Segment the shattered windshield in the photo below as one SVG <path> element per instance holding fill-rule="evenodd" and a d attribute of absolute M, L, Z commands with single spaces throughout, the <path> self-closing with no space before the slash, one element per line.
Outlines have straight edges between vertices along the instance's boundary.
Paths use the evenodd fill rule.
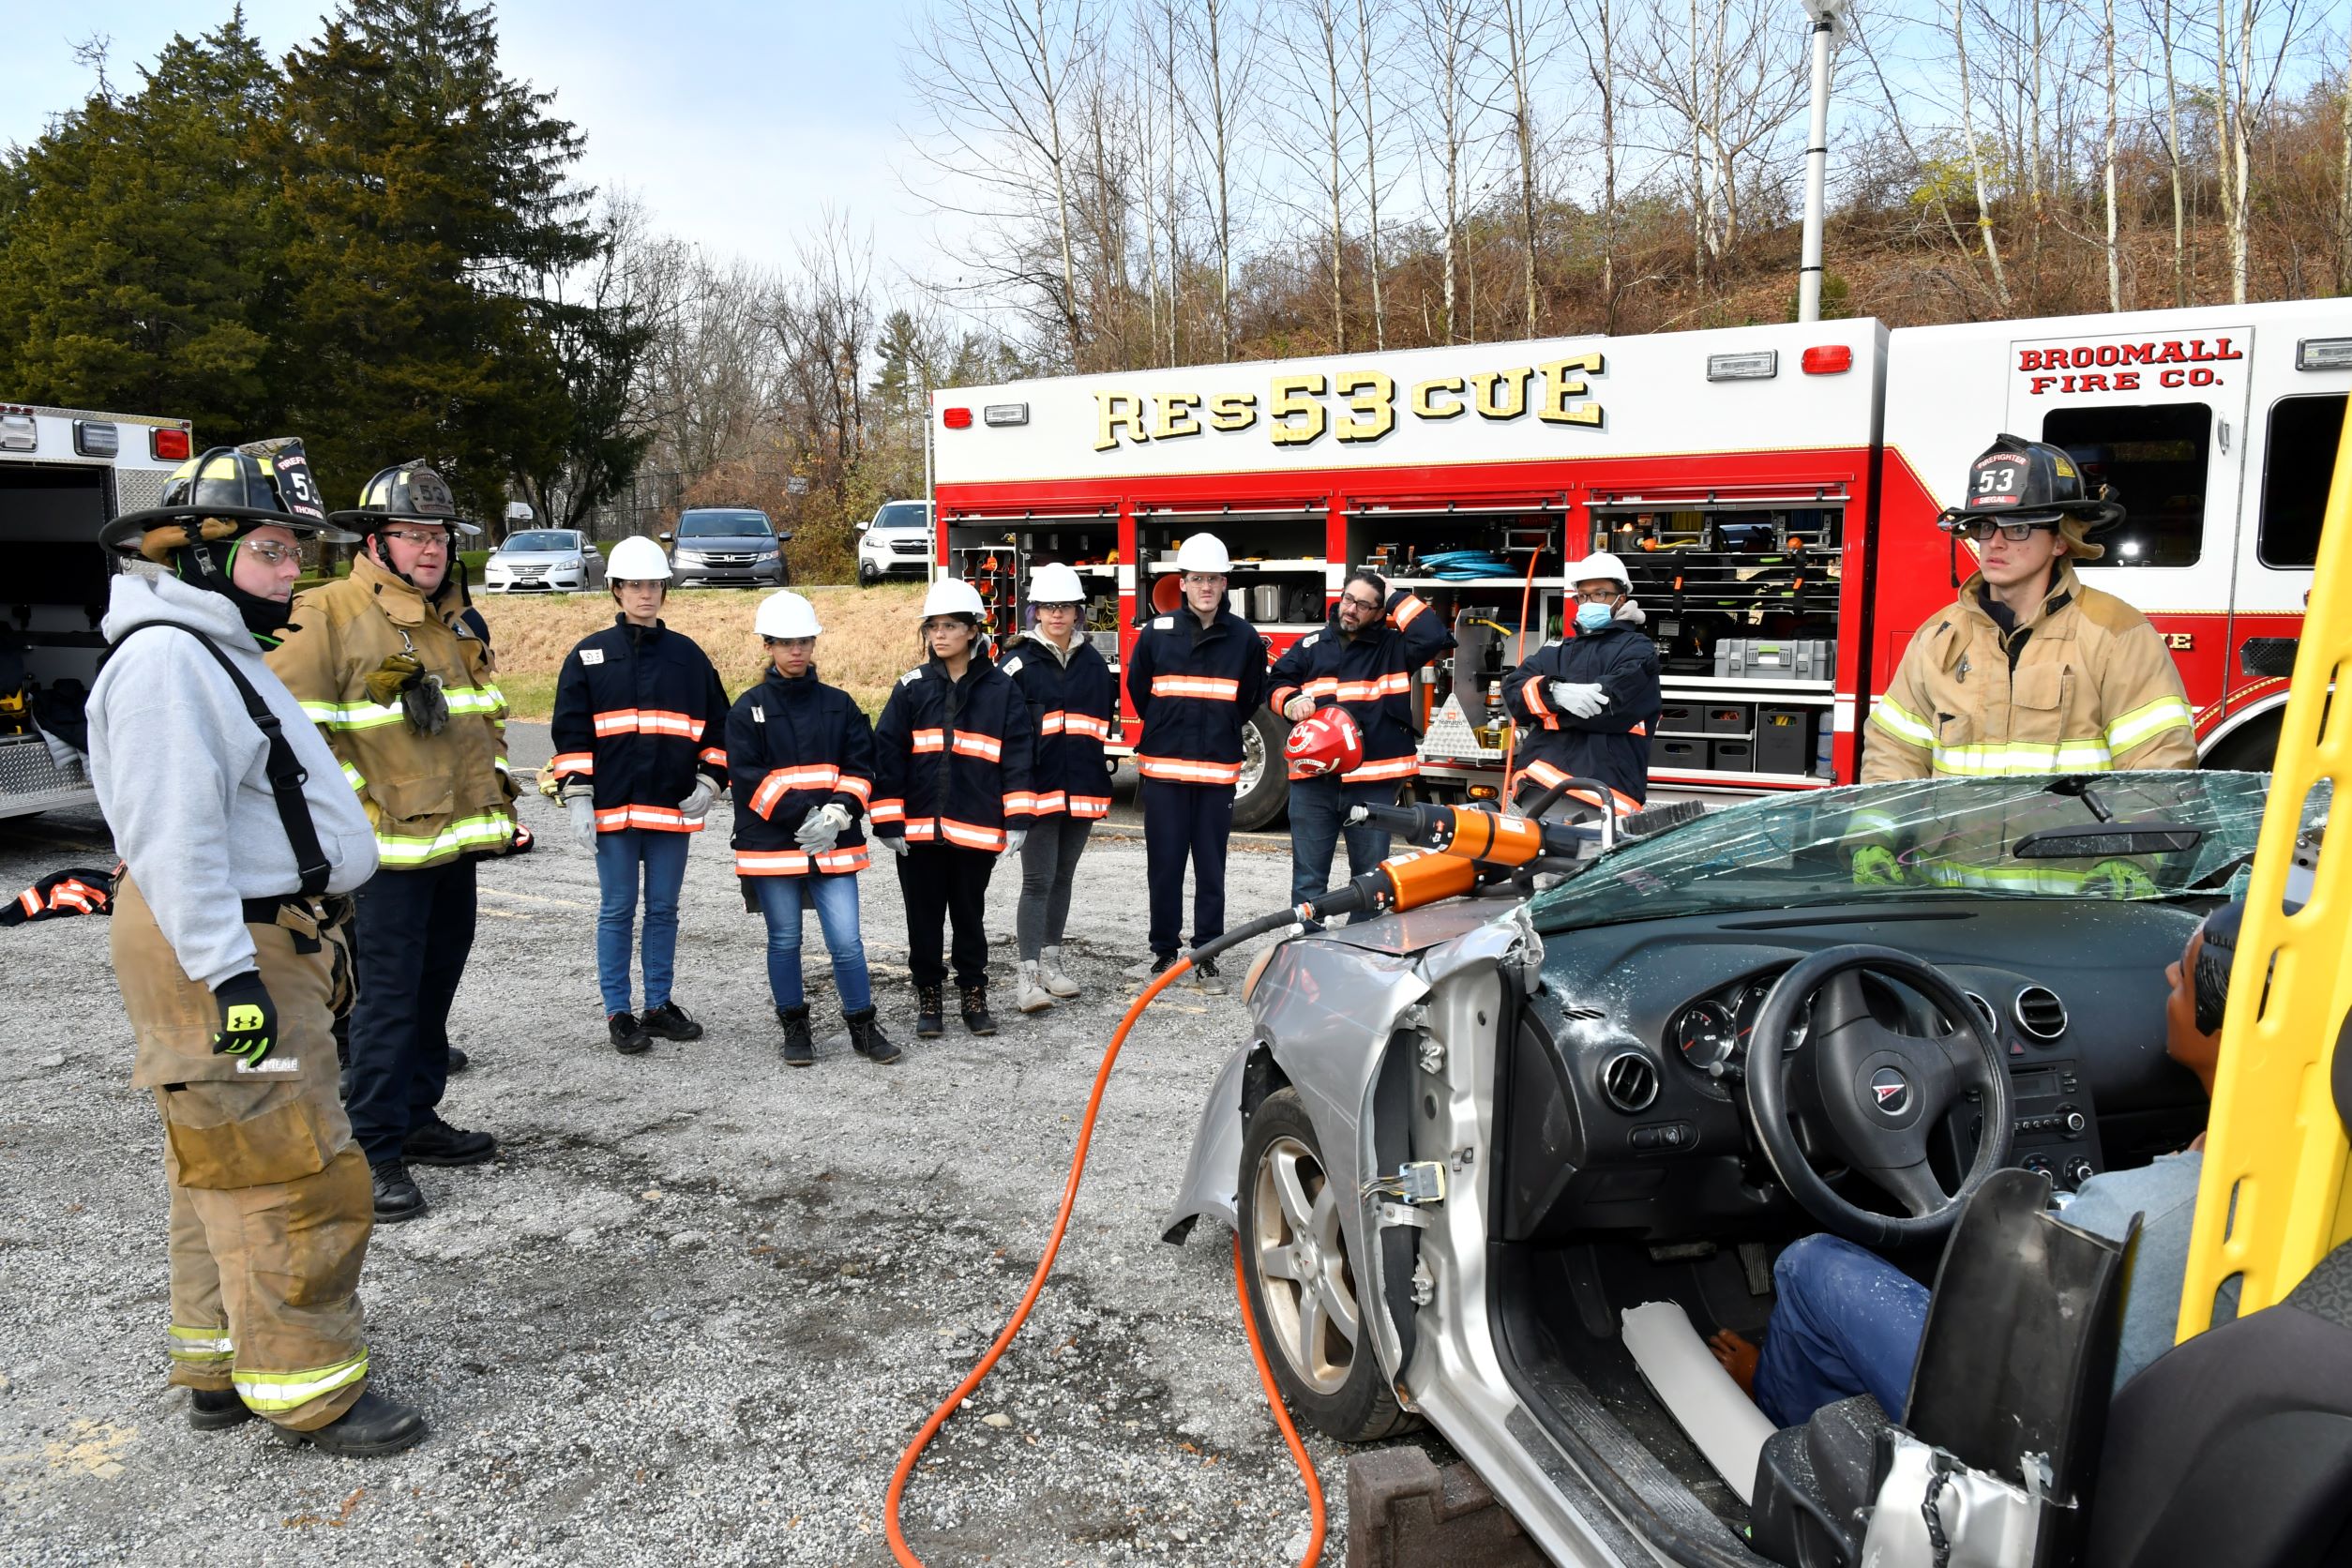
<path fill-rule="evenodd" d="M 1848 787 L 1752 801 L 1610 852 L 1532 902 L 1532 919 L 1545 931 L 1707 912 L 1738 912 L 1882 898 L 1911 899 L 1955 892 L 1976 897 L 2154 898 L 2222 894 L 2252 860 L 2269 788 L 2268 774 L 2185 771 L 2075 776 L 2061 791 L 2083 783 L 2118 824 L 2161 821 L 2203 831 L 2195 847 L 2162 853 L 2019 860 L 2012 852 L 2024 834 L 2092 824 L 2101 819 L 2081 793 L 2054 792 L 2051 777 L 1942 778 Z M 2324 822 L 2329 799 L 2324 783 L 2303 806 L 2304 827 Z"/>

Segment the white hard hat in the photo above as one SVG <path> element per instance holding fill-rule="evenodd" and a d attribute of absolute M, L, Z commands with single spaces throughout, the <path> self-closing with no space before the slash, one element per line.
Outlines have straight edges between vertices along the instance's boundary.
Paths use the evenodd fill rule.
<path fill-rule="evenodd" d="M 631 581 L 668 580 L 672 575 L 669 560 L 661 546 L 655 540 L 641 535 L 627 537 L 615 545 L 606 565 L 608 580 Z"/>
<path fill-rule="evenodd" d="M 1608 551 L 1596 551 L 1578 561 L 1568 563 L 1565 575 L 1570 582 L 1576 583 L 1604 579 L 1613 580 L 1630 591 L 1631 585 L 1629 574 L 1618 556 Z"/>
<path fill-rule="evenodd" d="M 760 605 L 755 617 L 755 631 L 760 637 L 784 640 L 812 639 L 820 635 L 822 629 L 808 600 L 801 595 L 789 591 L 780 591 L 770 596 Z"/>
<path fill-rule="evenodd" d="M 1027 598 L 1032 604 L 1061 604 L 1082 603 L 1088 596 L 1077 572 L 1065 564 L 1050 563 L 1035 566 L 1031 579 Z"/>
<path fill-rule="evenodd" d="M 1183 540 L 1176 557 L 1178 572 L 1220 575 L 1229 574 L 1232 565 L 1225 544 L 1214 535 L 1201 532 Z"/>
<path fill-rule="evenodd" d="M 986 620 L 986 611 L 978 592 L 969 581 L 959 578 L 942 577 L 932 582 L 922 606 L 921 616 L 927 620 L 934 616 L 962 614 L 980 620 Z"/>

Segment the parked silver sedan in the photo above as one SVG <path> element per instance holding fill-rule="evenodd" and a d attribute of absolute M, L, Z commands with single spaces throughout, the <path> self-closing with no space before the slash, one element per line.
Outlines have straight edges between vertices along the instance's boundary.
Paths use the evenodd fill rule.
<path fill-rule="evenodd" d="M 491 593 L 586 591 L 603 585 L 607 572 L 598 547 L 580 530 L 535 529 L 511 535 L 485 562 L 483 588 Z"/>
<path fill-rule="evenodd" d="M 1250 1030 L 1212 1087 L 1166 1235 L 1179 1243 L 1201 1218 L 1239 1230 L 1247 1289 L 1288 1404 L 1340 1441 L 1374 1440 L 1425 1421 L 1443 1434 L 1552 1560 L 1575 1565 L 1752 1564 L 1748 1474 L 1726 1474 L 1655 1393 L 1621 1326 L 1628 1309 L 1673 1303 L 1696 1332 L 1762 1335 L 1780 1249 L 1826 1229 L 1928 1277 L 1962 1203 L 1999 1169 L 2024 1168 L 2069 1189 L 2094 1172 L 2145 1164 L 2201 1131 L 2207 1105 L 2194 1080 L 2164 1056 L 2164 968 L 2253 857 L 2269 776 L 2208 772 L 1908 781 L 1759 800 L 1614 845 L 1544 892 L 1513 886 L 1279 942 L 1244 981 Z M 1867 842 L 1894 849 L 1899 880 L 1856 882 L 1851 852 Z M 2118 849 L 2136 823 L 2162 833 Z"/>

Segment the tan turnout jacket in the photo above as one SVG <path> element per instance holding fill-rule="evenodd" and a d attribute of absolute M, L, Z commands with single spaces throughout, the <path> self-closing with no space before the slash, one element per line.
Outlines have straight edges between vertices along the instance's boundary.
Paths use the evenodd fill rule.
<path fill-rule="evenodd" d="M 2160 636 L 2140 612 L 2116 596 L 2086 586 L 2061 557 L 2044 603 L 2006 635 L 1983 605 L 1981 574 L 1969 577 L 1956 602 L 1916 631 L 1890 685 L 1869 717 L 1861 778 L 1865 783 L 1936 776 L 1975 776 L 2141 769 L 2192 769 L 2197 765 L 2194 717 L 2176 667 Z M 2019 636 L 2025 641 L 2013 671 L 2009 646 Z"/>

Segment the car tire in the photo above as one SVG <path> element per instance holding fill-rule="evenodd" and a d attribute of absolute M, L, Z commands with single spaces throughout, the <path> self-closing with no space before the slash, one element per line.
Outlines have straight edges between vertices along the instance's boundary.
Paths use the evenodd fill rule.
<path fill-rule="evenodd" d="M 1289 726 L 1262 705 L 1253 712 L 1244 730 L 1244 775 L 1237 788 L 1232 825 L 1236 831 L 1254 831 L 1266 827 L 1281 816 L 1287 806 L 1288 781 L 1282 755 Z"/>
<path fill-rule="evenodd" d="M 883 574 L 881 569 L 867 562 L 861 561 L 858 565 L 856 574 L 856 581 L 861 588 L 869 588 L 877 584 L 882 579 Z"/>
<path fill-rule="evenodd" d="M 1317 1132 L 1296 1091 L 1285 1087 L 1261 1102 L 1250 1118 L 1244 1141 L 1238 1209 L 1244 1285 L 1261 1342 L 1287 1404 L 1314 1428 L 1335 1440 L 1357 1443 L 1391 1437 L 1414 1425 L 1415 1418 L 1401 1409 L 1377 1359 L 1336 1207 L 1352 1199 L 1324 1174 Z M 1307 1281 L 1287 1273 L 1269 1278 L 1263 1265 L 1279 1260 L 1286 1271 L 1304 1268 Z"/>

